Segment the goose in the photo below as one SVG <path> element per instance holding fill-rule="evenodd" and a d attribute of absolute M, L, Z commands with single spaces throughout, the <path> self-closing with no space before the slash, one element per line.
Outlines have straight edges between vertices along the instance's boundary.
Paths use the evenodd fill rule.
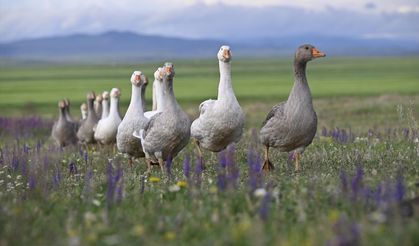
<path fill-rule="evenodd" d="M 151 118 L 145 128 L 140 130 L 140 132 L 134 132 L 133 135 L 140 138 L 147 162 L 148 172 L 150 172 L 152 163 L 158 163 L 163 173 L 164 171 L 164 161 L 173 159 L 187 144 L 190 138 L 190 128 L 191 122 L 188 116 L 181 108 L 176 100 L 173 88 L 173 78 L 175 74 L 173 63 L 166 63 L 160 73 L 162 78 L 161 87 L 163 97 L 162 104 L 163 110 L 152 117 Z"/>
<path fill-rule="evenodd" d="M 129 161 L 130 167 L 132 164 L 132 158 L 139 158 L 145 156 L 140 142 L 133 135 L 134 130 L 139 130 L 145 127 L 148 122 L 148 119 L 144 117 L 144 106 L 143 108 L 145 88 L 148 83 L 147 77 L 140 71 L 134 71 L 132 75 L 130 80 L 132 85 L 132 91 L 130 103 L 123 119 L 118 128 L 116 138 L 118 151 L 127 154 L 129 157 Z"/>
<path fill-rule="evenodd" d="M 70 102 L 68 98 L 67 98 L 63 99 L 63 100 L 65 107 L 65 114 L 67 121 L 72 122 L 74 122 L 71 116 L 70 111 Z"/>
<path fill-rule="evenodd" d="M 98 117 L 102 115 L 102 103 L 103 99 L 101 94 L 97 95 L 95 100 L 94 103 L 94 108 L 95 112 Z"/>
<path fill-rule="evenodd" d="M 112 88 L 110 95 L 110 108 L 108 117 L 103 119 L 99 120 L 95 130 L 94 137 L 96 141 L 102 144 L 112 144 L 116 142 L 116 138 L 117 132 L 118 127 L 121 122 L 121 118 L 119 112 L 119 104 L 120 90 L 117 88 Z"/>
<path fill-rule="evenodd" d="M 88 108 L 86 103 L 82 103 L 80 106 L 81 116 L 81 121 L 86 119 L 87 118 Z"/>
<path fill-rule="evenodd" d="M 75 144 L 77 141 L 76 133 L 74 128 L 74 124 L 73 123 L 68 121 L 66 117 L 66 104 L 64 100 L 60 100 L 58 104 L 59 110 L 59 118 L 53 125 L 51 136 L 54 139 L 58 146 L 62 147 L 66 146 L 70 144 Z"/>
<path fill-rule="evenodd" d="M 231 70 L 231 54 L 230 47 L 223 45 L 220 49 L 217 55 L 219 62 L 220 79 L 218 89 L 218 95 L 217 100 L 210 99 L 201 103 L 199 107 L 200 114 L 198 118 L 194 120 L 191 126 L 191 138 L 193 138 L 198 150 L 199 157 L 202 162 L 202 153 L 201 148 L 203 148 L 213 152 L 218 152 L 226 148 L 231 143 L 239 141 L 242 135 L 245 121 L 245 115 L 236 98 L 232 87 Z"/>
<path fill-rule="evenodd" d="M 110 95 L 108 91 L 104 91 L 102 94 L 102 106 L 101 119 L 105 119 L 109 114 L 109 97 Z"/>
<path fill-rule="evenodd" d="M 287 100 L 276 105 L 272 109 L 268 114 L 262 125 L 260 132 L 260 139 L 264 147 L 264 158 L 263 171 L 268 172 L 275 168 L 269 159 L 269 148 L 273 147 L 285 152 L 292 152 L 295 158 L 295 171 L 300 172 L 300 158 L 306 147 L 311 144 L 316 132 L 317 126 L 317 116 L 312 104 L 312 97 L 306 76 L 306 66 L 308 62 L 316 58 L 325 57 L 325 53 L 321 52 L 313 46 L 309 44 L 299 46 L 295 54 L 294 65 L 294 74 L 295 80 L 294 85 Z"/>
<path fill-rule="evenodd" d="M 161 82 L 162 84 L 162 79 L 161 75 L 162 69 L 160 66 L 155 72 L 154 75 L 155 81 L 154 79 L 153 86 L 153 102 L 152 111 L 148 111 L 144 113 L 144 116 L 149 119 L 157 113 L 162 111 L 162 106 L 163 108 L 162 102 L 163 98 L 162 91 L 162 87 Z"/>
<path fill-rule="evenodd" d="M 98 118 L 94 110 L 94 106 L 95 94 L 93 91 L 87 94 L 87 103 L 88 109 L 87 118 L 83 121 L 82 121 L 77 133 L 78 140 L 82 143 L 89 144 L 95 142 L 94 137 L 94 132 L 93 127 L 97 124 L 98 120 Z"/>

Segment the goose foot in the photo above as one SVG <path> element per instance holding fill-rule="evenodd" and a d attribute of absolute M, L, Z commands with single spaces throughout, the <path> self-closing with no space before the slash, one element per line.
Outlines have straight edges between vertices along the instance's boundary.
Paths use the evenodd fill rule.
<path fill-rule="evenodd" d="M 265 159 L 264 163 L 262 167 L 262 170 L 266 173 L 268 173 L 274 170 L 275 169 L 273 164 L 270 162 L 269 157 L 269 147 L 267 146 L 265 146 L 264 155 L 264 159 Z"/>
<path fill-rule="evenodd" d="M 271 163 L 269 159 L 266 159 L 264 162 L 262 169 L 265 173 L 268 173 L 274 170 L 275 169 L 273 164 Z"/>

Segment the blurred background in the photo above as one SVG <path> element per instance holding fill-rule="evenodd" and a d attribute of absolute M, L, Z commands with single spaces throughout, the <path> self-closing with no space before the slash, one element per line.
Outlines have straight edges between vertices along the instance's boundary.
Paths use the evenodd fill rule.
<path fill-rule="evenodd" d="M 396 104 L 417 104 L 419 91 L 419 2 L 415 0 L 347 0 L 325 1 L 297 0 L 293 1 L 277 0 L 242 1 L 236 0 L 159 0 L 149 1 L 127 0 L 114 1 L 92 0 L 59 1 L 49 0 L 24 0 L 16 1 L 0 0 L 0 115 L 17 115 L 38 114 L 52 117 L 56 115 L 56 102 L 65 96 L 71 99 L 75 111 L 83 100 L 88 90 L 104 91 L 119 86 L 122 90 L 122 113 L 129 102 L 129 77 L 133 70 L 141 70 L 151 77 L 156 68 L 168 60 L 175 62 L 177 75 L 175 88 L 178 99 L 191 115 L 195 115 L 200 101 L 215 97 L 218 80 L 218 68 L 216 54 L 221 44 L 230 45 L 233 53 L 233 77 L 236 94 L 242 103 L 254 107 L 260 101 L 263 114 L 275 103 L 286 99 L 293 83 L 292 58 L 295 48 L 304 43 L 310 43 L 327 53 L 327 58 L 314 61 L 309 68 L 309 79 L 315 102 L 324 105 L 325 114 L 336 115 L 336 111 L 326 107 L 336 103 L 365 101 L 369 108 L 358 108 L 354 105 L 347 105 L 338 109 L 346 108 L 366 121 L 378 112 L 394 112 Z M 148 99 L 151 94 L 151 87 L 147 92 Z"/>

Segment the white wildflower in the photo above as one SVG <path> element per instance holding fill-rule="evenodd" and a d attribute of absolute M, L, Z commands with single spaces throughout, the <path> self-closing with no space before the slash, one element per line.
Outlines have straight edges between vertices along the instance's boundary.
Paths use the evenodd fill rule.
<path fill-rule="evenodd" d="M 169 191 L 172 192 L 176 192 L 180 190 L 181 189 L 180 186 L 179 186 L 175 184 L 176 185 L 169 186 Z"/>
<path fill-rule="evenodd" d="M 99 200 L 95 199 L 93 199 L 92 202 L 94 205 L 99 207 L 101 204 Z"/>
<path fill-rule="evenodd" d="M 259 188 L 254 191 L 254 196 L 257 197 L 264 197 L 266 195 L 267 191 L 263 188 Z"/>

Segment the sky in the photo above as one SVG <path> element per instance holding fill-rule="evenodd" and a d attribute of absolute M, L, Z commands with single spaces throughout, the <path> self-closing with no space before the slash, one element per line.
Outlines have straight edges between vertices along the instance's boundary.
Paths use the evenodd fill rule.
<path fill-rule="evenodd" d="M 116 1 L 100 0 L 74 0 L 70 1 L 54 0 L 0 0 L 0 43 L 23 39 L 67 35 L 76 33 L 95 34 L 113 30 L 122 31 L 130 31 L 138 33 L 189 38 L 236 39 L 276 38 L 291 35 L 305 35 L 309 34 L 366 38 L 409 39 L 419 40 L 419 8 L 419 0 L 336 0 L 332 1 L 320 0 L 315 1 L 311 0 L 206 0 L 120 0 Z"/>

